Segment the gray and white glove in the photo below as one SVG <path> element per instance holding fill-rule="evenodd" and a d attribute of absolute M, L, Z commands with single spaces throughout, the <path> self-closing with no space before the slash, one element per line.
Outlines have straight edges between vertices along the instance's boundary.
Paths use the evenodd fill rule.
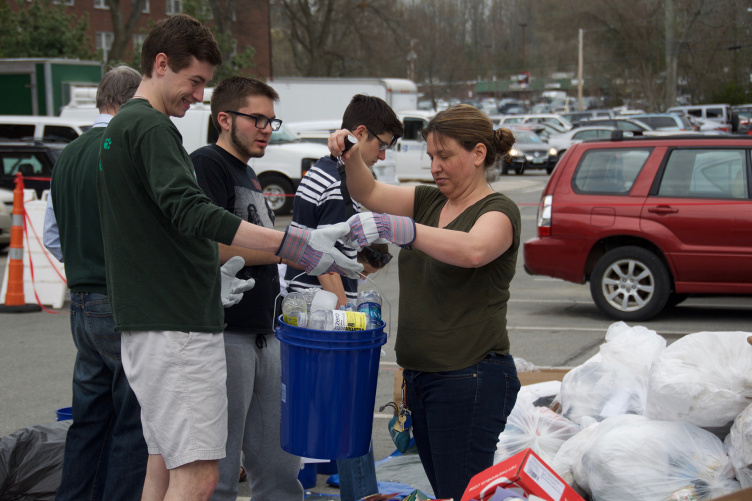
<path fill-rule="evenodd" d="M 350 227 L 350 232 L 345 243 L 349 246 L 359 250 L 363 247 L 383 239 L 403 247 L 409 248 L 416 239 L 416 225 L 413 219 L 409 217 L 369 212 L 355 214 L 346 221 Z"/>
<path fill-rule="evenodd" d="M 355 260 L 347 257 L 340 251 L 334 247 L 336 242 L 350 233 L 350 224 L 343 222 L 326 228 L 309 231 L 304 229 L 288 226 L 280 247 L 275 254 L 287 260 L 300 264 L 309 275 L 320 275 L 326 273 L 333 272 L 353 278 L 357 278 L 359 273 L 363 270 L 363 266 Z"/>
<path fill-rule="evenodd" d="M 245 262 L 243 258 L 239 256 L 234 256 L 227 261 L 220 269 L 221 273 L 221 297 L 223 305 L 226 308 L 238 304 L 242 298 L 244 293 L 252 289 L 255 285 L 255 279 L 242 280 L 237 278 L 236 274 L 245 266 Z"/>

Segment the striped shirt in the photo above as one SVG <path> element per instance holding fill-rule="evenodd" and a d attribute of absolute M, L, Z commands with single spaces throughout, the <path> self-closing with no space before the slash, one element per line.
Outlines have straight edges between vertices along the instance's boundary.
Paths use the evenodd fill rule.
<path fill-rule="evenodd" d="M 291 226 L 309 230 L 325 228 L 341 222 L 346 221 L 345 203 L 341 191 L 341 180 L 336 161 L 327 156 L 318 160 L 302 179 L 295 196 Z M 288 283 L 288 291 L 299 291 L 306 288 L 322 288 L 317 277 L 307 275 L 300 270 L 288 267 L 285 278 Z M 356 302 L 357 296 L 357 280 L 342 276 L 343 286 L 349 301 Z M 338 242 L 335 246 L 347 256 L 353 259 L 357 258 L 357 251 Z M 352 200 L 355 211 L 360 212 L 360 204 Z"/>

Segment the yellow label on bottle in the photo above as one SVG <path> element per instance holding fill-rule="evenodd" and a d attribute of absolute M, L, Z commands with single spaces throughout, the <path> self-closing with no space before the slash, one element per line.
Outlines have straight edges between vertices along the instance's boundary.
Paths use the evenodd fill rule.
<path fill-rule="evenodd" d="M 297 315 L 291 317 L 283 314 L 283 322 L 289 325 L 296 326 L 297 326 Z"/>
<path fill-rule="evenodd" d="M 365 330 L 367 325 L 367 318 L 365 313 L 340 310 L 334 310 L 333 313 L 334 324 L 332 330 L 339 330 L 354 331 Z"/>

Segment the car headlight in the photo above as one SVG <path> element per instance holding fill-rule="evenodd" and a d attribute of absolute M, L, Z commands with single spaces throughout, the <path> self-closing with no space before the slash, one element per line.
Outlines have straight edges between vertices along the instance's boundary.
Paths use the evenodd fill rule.
<path fill-rule="evenodd" d="M 520 153 L 517 149 L 513 148 L 512 148 L 509 153 L 511 157 L 519 156 L 520 154 Z"/>
<path fill-rule="evenodd" d="M 557 151 L 554 147 L 550 148 L 549 153 L 550 156 L 555 156 L 557 155 Z"/>

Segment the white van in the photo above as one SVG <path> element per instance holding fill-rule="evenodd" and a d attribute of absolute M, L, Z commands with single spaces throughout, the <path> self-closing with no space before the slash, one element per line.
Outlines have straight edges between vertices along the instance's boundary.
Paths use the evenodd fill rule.
<path fill-rule="evenodd" d="M 0 139 L 29 139 L 66 142 L 72 141 L 92 126 L 97 113 L 92 118 L 82 118 L 18 115 L 0 115 Z"/>
<path fill-rule="evenodd" d="M 385 161 L 379 161 L 373 166 L 378 180 L 397 185 L 397 181 L 434 181 L 430 171 L 431 165 L 430 159 L 427 154 L 425 142 L 422 138 L 421 133 L 434 113 L 427 111 L 415 110 L 409 111 L 396 112 L 397 116 L 402 120 L 404 128 L 404 136 L 398 140 L 393 149 L 387 149 Z M 305 140 L 316 141 L 326 144 L 329 134 L 341 127 L 341 120 L 318 121 L 289 123 L 289 128 Z M 395 169 L 396 174 L 391 173 L 391 168 Z"/>
<path fill-rule="evenodd" d="M 279 130 L 274 132 L 262 158 L 252 158 L 249 163 L 256 173 L 272 210 L 278 215 L 291 213 L 295 193 L 302 177 L 309 168 L 321 157 L 329 154 L 328 148 L 324 145 L 305 142 L 283 125 Z M 192 105 L 183 118 L 171 117 L 183 139 L 183 146 L 190 153 L 203 146 L 216 142 L 218 134 L 211 121 L 211 109 L 207 101 L 211 94 L 207 88 L 203 102 Z M 80 116 L 85 108 L 96 117 L 98 110 L 89 104 L 84 106 L 64 107 L 61 112 L 61 116 Z"/>
<path fill-rule="evenodd" d="M 677 106 L 669 108 L 666 112 L 686 116 L 688 116 L 716 121 L 725 124 L 731 124 L 731 107 L 727 104 L 709 104 L 707 105 L 699 105 Z"/>

